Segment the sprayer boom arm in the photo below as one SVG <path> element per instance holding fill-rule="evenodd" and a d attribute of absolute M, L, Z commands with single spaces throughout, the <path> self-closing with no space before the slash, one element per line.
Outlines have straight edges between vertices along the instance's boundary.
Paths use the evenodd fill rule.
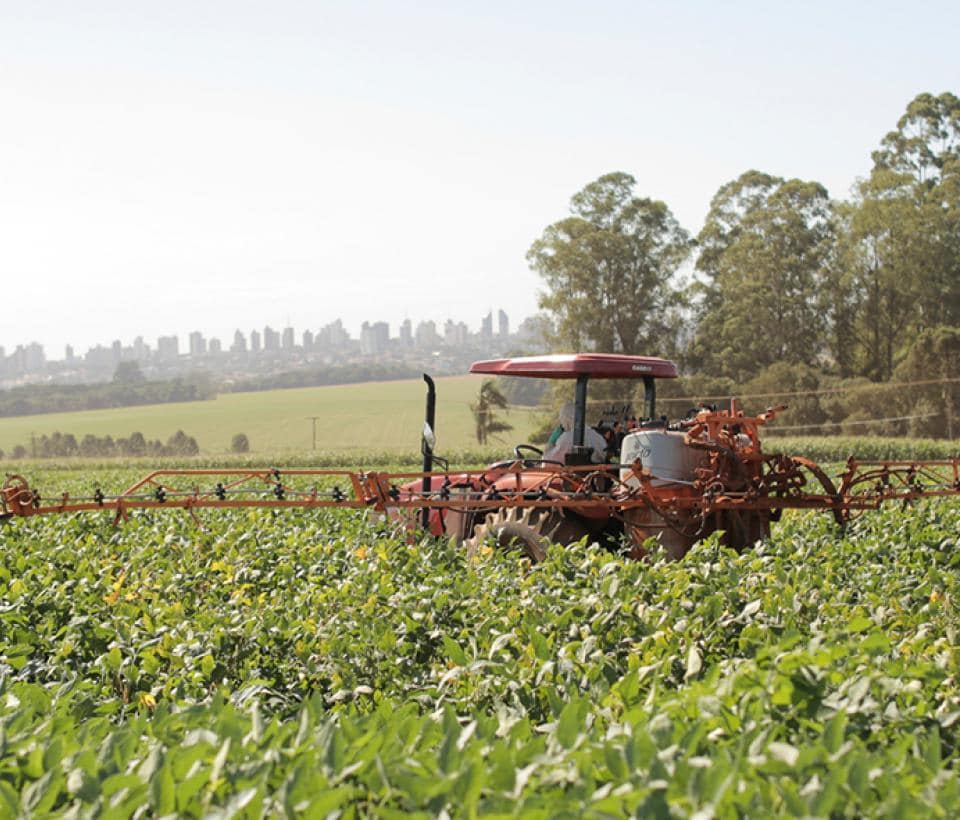
<path fill-rule="evenodd" d="M 96 487 L 90 495 L 43 496 L 20 475 L 8 475 L 0 490 L 0 518 L 110 510 L 118 522 L 135 509 L 184 509 L 192 513 L 208 508 L 331 508 L 368 509 L 383 513 L 402 509 L 482 512 L 507 507 L 556 508 L 614 514 L 646 506 L 666 515 L 691 514 L 702 516 L 725 510 L 819 509 L 833 512 L 839 521 L 887 502 L 960 495 L 960 459 L 933 461 L 848 461 L 836 484 L 816 464 L 800 457 L 763 454 L 757 478 L 732 487 L 729 477 L 717 470 L 703 469 L 693 483 L 665 485 L 639 464 L 544 468 L 520 461 L 505 462 L 483 470 L 460 472 L 394 472 L 294 469 L 156 470 L 118 494 L 109 494 Z M 806 489 L 811 477 L 821 485 L 815 492 Z"/>

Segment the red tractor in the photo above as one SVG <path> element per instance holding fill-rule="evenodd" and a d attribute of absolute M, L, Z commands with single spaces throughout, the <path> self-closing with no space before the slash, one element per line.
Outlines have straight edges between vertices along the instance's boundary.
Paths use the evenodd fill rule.
<path fill-rule="evenodd" d="M 437 535 L 453 535 L 474 552 L 481 544 L 518 545 L 534 560 L 542 559 L 547 543 L 571 544 L 585 539 L 620 548 L 639 558 L 655 548 L 680 559 L 698 539 L 718 531 L 731 548 L 745 549 L 769 534 L 770 524 L 789 508 L 827 510 L 842 527 L 854 515 L 889 501 L 960 494 L 960 460 L 863 462 L 851 457 L 836 482 L 806 457 L 763 453 L 758 431 L 784 407 L 775 407 L 755 416 L 744 415 L 734 399 L 726 411 L 706 406 L 673 423 L 656 414 L 656 379 L 677 377 L 675 364 L 659 358 L 606 354 L 582 354 L 515 358 L 476 362 L 470 369 L 476 374 L 574 380 L 575 394 L 571 445 L 560 460 L 528 444 L 517 444 L 513 457 L 480 470 L 454 472 L 434 453 L 435 387 L 429 375 L 422 472 L 411 473 L 344 470 L 219 469 L 154 471 L 119 494 L 107 494 L 98 487 L 89 495 L 44 497 L 21 476 L 8 475 L 0 489 L 0 519 L 107 509 L 118 523 L 136 509 L 183 508 L 195 517 L 200 509 L 231 507 L 305 508 L 328 507 L 371 509 Z M 642 379 L 645 388 L 642 418 L 600 457 L 586 442 L 600 440 L 588 431 L 588 384 L 595 379 Z"/>
<path fill-rule="evenodd" d="M 493 502 L 454 508 L 434 508 L 428 517 L 431 533 L 453 535 L 473 549 L 491 539 L 503 546 L 518 544 L 534 559 L 540 559 L 548 542 L 571 543 L 584 539 L 620 546 L 627 537 L 633 556 L 642 556 L 654 542 L 672 558 L 682 557 L 696 540 L 720 529 L 729 544 L 742 548 L 769 534 L 771 521 L 778 517 L 781 509 L 763 506 L 719 508 L 704 516 L 703 499 L 723 494 L 752 492 L 755 499 L 764 488 L 783 495 L 785 482 L 802 485 L 805 480 L 799 468 L 808 469 L 831 497 L 837 493 L 826 475 L 807 460 L 762 456 L 757 429 L 776 414 L 776 407 L 757 417 L 746 417 L 733 405 L 729 411 L 703 410 L 673 424 L 656 414 L 656 379 L 677 378 L 676 364 L 660 358 L 605 354 L 579 354 L 480 361 L 472 364 L 471 373 L 501 376 L 575 380 L 573 447 L 561 462 L 545 459 L 543 451 L 529 444 L 516 445 L 514 459 L 498 462 L 481 472 L 446 476 L 445 488 L 451 496 Z M 643 380 L 644 406 L 640 420 L 615 440 L 613 453 L 598 464 L 594 450 L 586 445 L 589 382 L 596 379 Z M 410 498 L 424 495 L 425 484 L 420 480 L 404 485 L 403 490 Z M 770 477 L 779 475 L 774 487 L 769 487 Z M 429 442 L 424 449 L 429 459 Z"/>

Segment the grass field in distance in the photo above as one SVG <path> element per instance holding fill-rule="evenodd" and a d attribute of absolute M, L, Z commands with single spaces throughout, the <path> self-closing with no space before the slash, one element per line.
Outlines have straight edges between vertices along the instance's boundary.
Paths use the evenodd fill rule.
<path fill-rule="evenodd" d="M 248 435 L 253 453 L 271 453 L 312 449 L 312 416 L 316 416 L 317 451 L 406 453 L 418 451 L 424 415 L 426 384 L 421 380 L 395 381 L 241 393 L 221 394 L 215 400 L 0 418 L 0 448 L 8 453 L 18 444 L 29 447 L 32 434 L 73 433 L 79 441 L 85 434 L 125 437 L 138 430 L 148 438 L 165 440 L 179 429 L 196 438 L 203 454 L 228 453 L 232 436 L 241 432 Z M 479 375 L 437 378 L 437 418 L 438 452 L 449 452 L 476 447 L 473 418 L 469 405 L 475 400 L 483 379 Z M 536 426 L 535 412 L 517 407 L 505 416 L 514 429 L 503 435 L 505 452 L 516 443 L 527 441 L 530 430 Z"/>

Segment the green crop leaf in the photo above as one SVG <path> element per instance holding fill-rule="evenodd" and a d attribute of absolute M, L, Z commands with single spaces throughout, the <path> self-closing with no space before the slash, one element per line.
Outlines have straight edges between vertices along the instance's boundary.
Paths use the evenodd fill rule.
<path fill-rule="evenodd" d="M 459 743 L 461 728 L 455 713 L 449 707 L 444 713 L 443 726 L 442 724 L 443 737 L 438 754 L 438 762 L 441 773 L 450 774 L 459 766 L 461 757 Z"/>
<path fill-rule="evenodd" d="M 870 786 L 870 762 L 866 754 L 862 753 L 856 753 L 851 761 L 847 776 L 847 782 L 852 791 L 862 799 L 866 799 L 869 794 Z"/>
<path fill-rule="evenodd" d="M 168 761 L 164 761 L 160 767 L 154 774 L 150 783 L 151 804 L 155 813 L 160 816 L 173 813 L 176 808 L 176 784 Z"/>
<path fill-rule="evenodd" d="M 353 793 L 352 788 L 345 786 L 335 788 L 322 791 L 305 802 L 302 809 L 304 817 L 319 818 L 325 818 L 348 803 Z"/>
<path fill-rule="evenodd" d="M 449 659 L 455 664 L 459 666 L 464 666 L 468 665 L 469 661 L 466 655 L 457 642 L 444 634 L 443 639 L 444 649 Z"/>
<path fill-rule="evenodd" d="M 584 727 L 583 723 L 587 710 L 586 702 L 578 698 L 572 700 L 565 705 L 557 721 L 556 736 L 559 743 L 566 749 L 570 749 L 574 746 Z"/>
<path fill-rule="evenodd" d="M 922 742 L 923 744 L 923 755 L 925 763 L 932 773 L 936 773 L 940 770 L 942 763 L 942 745 L 939 728 L 935 725 L 926 735 Z"/>
<path fill-rule="evenodd" d="M 831 718 L 827 724 L 824 733 L 824 744 L 826 751 L 832 754 L 838 752 L 843 742 L 845 731 L 847 724 L 847 717 L 842 711 Z"/>
<path fill-rule="evenodd" d="M 872 654 L 885 652 L 889 650 L 890 646 L 889 638 L 883 633 L 879 631 L 873 631 L 861 642 L 861 649 L 865 652 Z"/>
<path fill-rule="evenodd" d="M 21 806 L 28 815 L 42 815 L 53 806 L 65 784 L 65 779 L 60 771 L 51 770 L 47 772 L 39 779 L 30 784 L 24 789 L 21 800 Z"/>
<path fill-rule="evenodd" d="M 858 633 L 866 631 L 875 626 L 874 622 L 871 619 L 864 616 L 857 616 L 850 620 L 846 630 L 852 633 Z"/>
<path fill-rule="evenodd" d="M 691 645 L 687 653 L 686 666 L 684 677 L 684 681 L 689 681 L 698 676 L 702 669 L 702 660 L 699 652 L 695 646 Z"/>
<path fill-rule="evenodd" d="M 4 816 L 11 817 L 15 817 L 19 814 L 21 806 L 21 798 L 11 784 L 0 779 L 0 807 Z"/>

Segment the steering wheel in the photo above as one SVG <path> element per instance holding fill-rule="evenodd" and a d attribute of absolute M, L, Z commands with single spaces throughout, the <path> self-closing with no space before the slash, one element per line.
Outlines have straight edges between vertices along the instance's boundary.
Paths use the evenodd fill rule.
<path fill-rule="evenodd" d="M 523 462 L 523 466 L 527 468 L 546 465 L 550 464 L 562 467 L 562 463 L 558 461 L 547 460 L 543 459 L 543 451 L 533 445 L 527 444 L 519 444 L 514 447 L 515 459 L 519 460 Z M 511 467 L 516 462 L 508 460 L 495 463 L 487 467 L 484 474 L 494 471 Z M 535 456 L 531 458 L 523 456 L 525 451 L 530 455 Z"/>
<path fill-rule="evenodd" d="M 523 460 L 542 461 L 543 454 L 543 450 L 529 444 L 519 444 L 514 447 L 514 452 L 517 458 Z M 523 456 L 523 451 L 528 451 L 536 456 L 536 458 L 531 458 Z"/>

